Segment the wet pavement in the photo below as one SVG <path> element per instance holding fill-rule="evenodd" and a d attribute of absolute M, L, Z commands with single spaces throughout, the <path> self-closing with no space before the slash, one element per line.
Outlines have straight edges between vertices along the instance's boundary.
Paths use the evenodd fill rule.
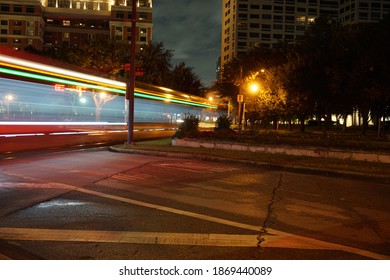
<path fill-rule="evenodd" d="M 293 173 L 239 164 L 142 155 L 114 153 L 105 150 L 97 149 L 44 155 L 5 161 L 0 162 L 0 259 L 181 259 L 186 260 L 211 259 L 390 259 L 390 186 L 384 183 Z"/>

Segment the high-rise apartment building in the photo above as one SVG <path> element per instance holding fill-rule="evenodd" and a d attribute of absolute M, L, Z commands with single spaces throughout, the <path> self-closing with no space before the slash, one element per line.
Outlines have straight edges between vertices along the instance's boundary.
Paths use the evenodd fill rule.
<path fill-rule="evenodd" d="M 40 50 L 51 46 L 64 44 L 75 45 L 87 40 L 93 40 L 100 37 L 108 39 L 131 41 L 132 0 L 1 0 L 0 5 L 0 44 L 10 46 L 16 49 L 25 49 L 28 45 Z M 152 40 L 152 0 L 137 0 L 137 25 L 136 42 L 138 48 L 144 44 Z"/>
<path fill-rule="evenodd" d="M 388 13 L 390 9 L 390 0 L 338 0 L 334 1 L 316 0 L 222 0 L 222 19 L 221 66 L 241 53 L 245 53 L 252 48 L 256 46 L 271 47 L 281 42 L 293 43 L 298 38 L 304 34 L 309 24 L 315 21 L 316 18 L 323 15 L 327 15 L 335 18 L 346 24 L 361 22 L 369 22 L 381 20 L 384 14 Z"/>
<path fill-rule="evenodd" d="M 351 24 L 359 22 L 376 22 L 383 18 L 390 10 L 390 0 L 362 0 L 358 1 L 346 0 L 341 0 L 339 8 L 339 18 L 343 24 Z"/>

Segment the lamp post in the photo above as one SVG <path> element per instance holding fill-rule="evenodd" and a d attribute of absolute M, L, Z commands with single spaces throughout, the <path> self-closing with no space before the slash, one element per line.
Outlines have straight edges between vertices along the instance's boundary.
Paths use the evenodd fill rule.
<path fill-rule="evenodd" d="M 132 13 L 131 22 L 132 24 L 131 29 L 130 64 L 130 75 L 129 80 L 127 84 L 126 91 L 126 102 L 128 102 L 128 131 L 127 144 L 134 144 L 134 100 L 135 78 L 135 64 L 136 42 L 136 5 L 136 0 L 132 0 Z"/>
<path fill-rule="evenodd" d="M 238 95 L 237 94 L 238 110 L 238 131 L 239 135 L 241 133 L 242 123 L 243 112 L 244 108 L 243 109 L 244 100 L 244 96 L 241 92 L 241 88 L 240 87 L 240 91 Z"/>
<path fill-rule="evenodd" d="M 241 133 L 242 129 L 242 125 L 243 119 L 245 115 L 245 107 L 244 96 L 243 91 L 244 91 L 243 87 L 247 88 L 246 89 L 245 91 L 248 92 L 248 91 L 253 94 L 257 93 L 260 89 L 259 85 L 256 83 L 251 83 L 249 84 L 241 85 L 239 88 L 239 94 L 237 95 L 238 109 L 238 133 Z"/>

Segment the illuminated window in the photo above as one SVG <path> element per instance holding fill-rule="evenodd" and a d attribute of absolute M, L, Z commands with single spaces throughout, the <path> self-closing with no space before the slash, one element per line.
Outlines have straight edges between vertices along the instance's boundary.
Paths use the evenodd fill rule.
<path fill-rule="evenodd" d="M 142 20 L 147 20 L 148 16 L 148 14 L 146 13 L 140 13 L 139 15 L 139 19 Z"/>
<path fill-rule="evenodd" d="M 63 20 L 63 26 L 70 26 L 70 20 Z"/>

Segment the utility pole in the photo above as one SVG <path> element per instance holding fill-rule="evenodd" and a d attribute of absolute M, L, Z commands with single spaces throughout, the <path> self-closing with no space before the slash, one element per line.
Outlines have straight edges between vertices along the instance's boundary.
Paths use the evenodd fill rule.
<path fill-rule="evenodd" d="M 132 22 L 131 31 L 131 44 L 130 49 L 131 47 L 130 56 L 130 75 L 126 90 L 126 100 L 128 103 L 128 131 L 127 144 L 134 144 L 134 102 L 135 80 L 135 65 L 136 43 L 136 21 L 137 17 L 136 10 L 136 0 L 132 0 L 132 11 L 131 24 Z"/>

